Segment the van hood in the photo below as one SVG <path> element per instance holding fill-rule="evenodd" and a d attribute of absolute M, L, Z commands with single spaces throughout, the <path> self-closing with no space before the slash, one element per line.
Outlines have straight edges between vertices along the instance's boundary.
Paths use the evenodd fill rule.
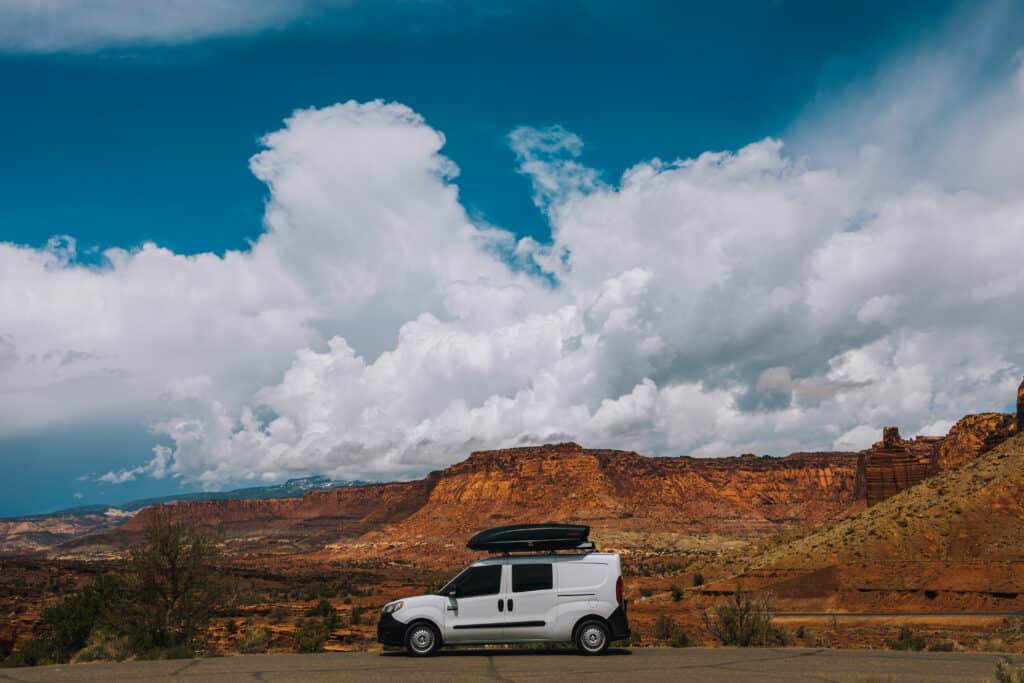
<path fill-rule="evenodd" d="M 413 607 L 421 607 L 430 606 L 443 608 L 448 599 L 443 596 L 428 594 L 402 598 L 388 603 L 389 604 L 400 601 L 404 603 L 402 609 L 398 613 Z"/>

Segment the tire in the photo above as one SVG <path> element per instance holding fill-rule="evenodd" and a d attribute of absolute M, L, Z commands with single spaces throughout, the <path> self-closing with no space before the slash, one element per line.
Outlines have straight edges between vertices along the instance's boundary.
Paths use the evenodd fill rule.
<path fill-rule="evenodd" d="M 437 629 L 430 623 L 421 621 L 413 624 L 407 629 L 405 636 L 405 648 L 408 656 L 423 657 L 434 655 L 440 646 L 440 636 Z"/>
<path fill-rule="evenodd" d="M 576 645 L 582 654 L 590 656 L 603 654 L 607 649 L 609 645 L 609 631 L 606 625 L 597 620 L 587 620 L 579 625 L 576 631 Z"/>

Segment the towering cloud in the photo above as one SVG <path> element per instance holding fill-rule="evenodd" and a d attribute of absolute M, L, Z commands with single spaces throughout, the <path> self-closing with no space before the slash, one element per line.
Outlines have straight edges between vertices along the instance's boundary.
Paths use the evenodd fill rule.
<path fill-rule="evenodd" d="M 462 458 L 469 449 L 564 439 L 660 454 L 719 455 L 867 445 L 888 422 L 912 431 L 941 429 L 965 411 L 1003 405 L 1016 387 L 1022 356 L 1024 278 L 1016 255 L 1024 237 L 1024 192 L 1019 169 L 987 139 L 988 131 L 1011 131 L 1024 113 L 1024 77 L 1017 70 L 960 116 L 947 116 L 937 134 L 951 152 L 926 159 L 959 159 L 972 173 L 937 176 L 920 169 L 921 158 L 906 150 L 887 151 L 866 138 L 837 165 L 788 154 L 782 140 L 764 139 L 733 152 L 709 152 L 689 160 L 640 162 L 613 183 L 582 163 L 583 140 L 560 128 L 518 129 L 509 141 L 551 224 L 552 240 L 544 244 L 472 222 L 459 202 L 455 165 L 442 155 L 443 135 L 401 104 L 349 103 L 294 113 L 250 164 L 269 189 L 264 235 L 247 251 L 185 257 L 154 245 L 106 252 L 102 267 L 80 265 L 72 238 L 55 239 L 45 250 L 0 243 L 0 431 L 11 433 L 64 421 L 131 415 L 170 438 L 173 449 L 156 448 L 153 461 L 105 477 L 114 483 L 138 476 L 179 476 L 206 484 L 315 471 L 342 477 L 389 477 L 417 473 Z M 879 183 L 880 169 L 900 169 L 894 180 Z M 978 149 L 964 145 L 973 129 Z"/>

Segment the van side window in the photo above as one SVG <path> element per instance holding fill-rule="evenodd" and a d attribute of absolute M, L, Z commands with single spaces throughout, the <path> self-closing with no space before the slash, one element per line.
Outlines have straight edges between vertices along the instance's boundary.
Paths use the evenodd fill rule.
<path fill-rule="evenodd" d="M 471 597 L 495 594 L 499 593 L 502 565 L 487 565 L 468 568 L 453 581 L 450 588 L 456 590 L 456 597 Z"/>
<path fill-rule="evenodd" d="M 522 592 L 542 590 L 548 590 L 553 589 L 552 566 L 549 562 L 542 564 L 512 564 L 512 582 L 513 592 Z"/>

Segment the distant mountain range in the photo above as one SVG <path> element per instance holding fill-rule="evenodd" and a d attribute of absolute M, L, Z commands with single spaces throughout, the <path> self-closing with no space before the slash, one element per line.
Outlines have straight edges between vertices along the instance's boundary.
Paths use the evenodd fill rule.
<path fill-rule="evenodd" d="M 86 535 L 110 530 L 119 526 L 141 509 L 154 505 L 169 503 L 189 503 L 220 500 L 263 500 L 300 497 L 310 492 L 362 486 L 371 483 L 362 481 L 336 481 L 320 474 L 308 477 L 291 479 L 281 484 L 252 487 L 216 492 L 194 492 L 134 500 L 118 504 L 85 505 L 49 513 L 0 518 L 0 556 L 38 552 Z"/>
<path fill-rule="evenodd" d="M 190 502 L 208 500 L 265 499 L 299 497 L 310 491 L 335 489 L 366 485 L 374 482 L 360 481 L 333 480 L 323 475 L 313 475 L 308 477 L 290 479 L 281 484 L 243 488 L 226 491 L 193 492 L 133 500 L 120 504 L 106 504 L 84 505 L 39 515 L 21 516 L 15 518 L 103 512 L 111 508 L 131 513 L 147 506 L 175 502 Z"/>

